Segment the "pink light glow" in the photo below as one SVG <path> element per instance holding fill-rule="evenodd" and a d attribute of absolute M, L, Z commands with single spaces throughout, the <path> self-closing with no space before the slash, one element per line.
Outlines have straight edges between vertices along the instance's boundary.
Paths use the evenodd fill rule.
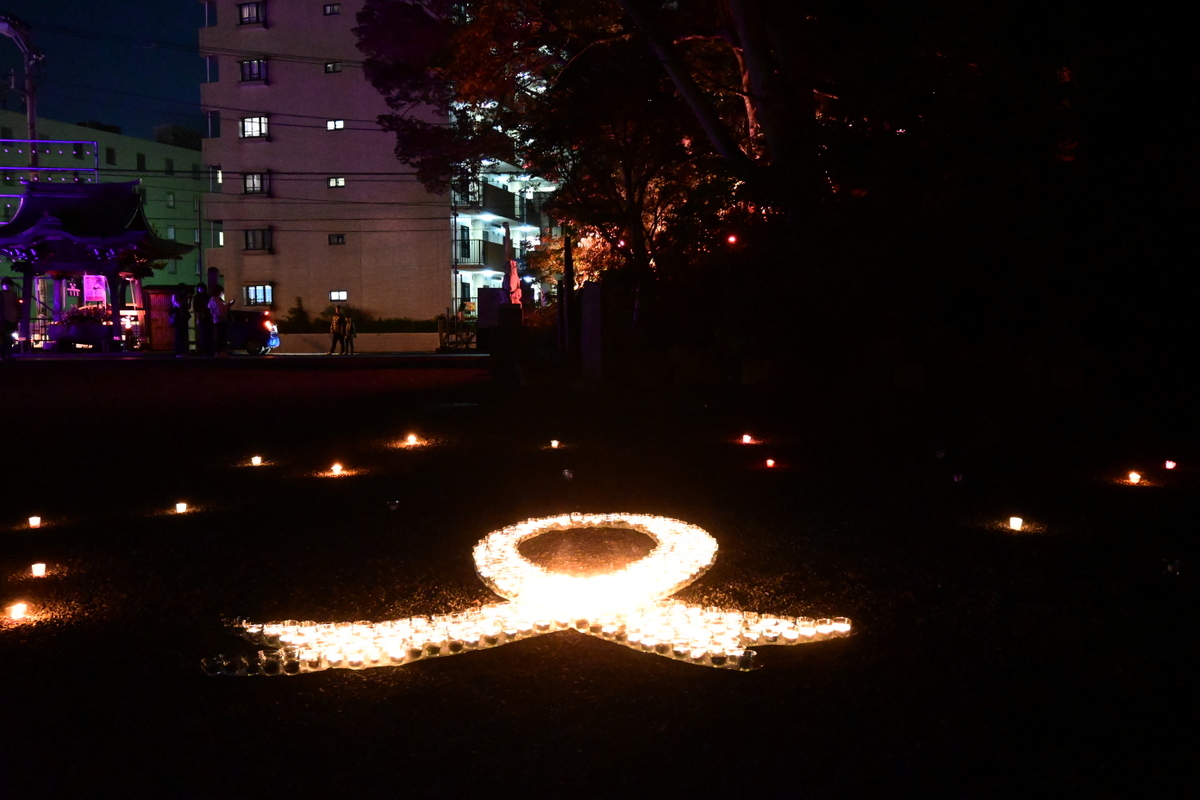
<path fill-rule="evenodd" d="M 1167 460 L 1164 465 L 1166 469 L 1170 470 L 1175 468 L 1177 466 L 1176 462 L 1171 460 Z"/>

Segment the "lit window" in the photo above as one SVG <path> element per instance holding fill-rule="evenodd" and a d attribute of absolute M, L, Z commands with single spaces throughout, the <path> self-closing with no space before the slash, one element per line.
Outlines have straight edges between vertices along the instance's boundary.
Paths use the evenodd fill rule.
<path fill-rule="evenodd" d="M 267 173 L 243 173 L 243 194 L 263 194 L 267 192 L 268 182 L 268 177 Z"/>
<path fill-rule="evenodd" d="M 212 239 L 211 247 L 223 247 L 225 243 L 224 241 L 223 222 L 218 220 L 211 221 Z"/>
<path fill-rule="evenodd" d="M 341 233 L 328 234 L 328 243 L 331 245 L 344 245 L 346 240 L 345 238 L 345 234 Z"/>
<path fill-rule="evenodd" d="M 338 119 L 327 120 L 326 124 L 327 130 L 342 130 L 345 126 L 345 121 Z"/>
<path fill-rule="evenodd" d="M 193 240 L 196 244 L 200 244 L 200 232 L 201 234 L 199 227 L 192 230 L 194 235 Z"/>
<path fill-rule="evenodd" d="M 262 284 L 252 284 L 244 286 L 244 305 L 250 306 L 259 305 L 271 305 L 273 301 L 272 285 L 268 283 Z"/>
<path fill-rule="evenodd" d="M 268 229 L 248 229 L 244 231 L 244 249 L 252 251 L 266 251 L 271 249 L 271 231 Z"/>
<path fill-rule="evenodd" d="M 340 14 L 341 4 L 339 3 L 333 3 L 323 5 L 323 13 L 327 16 Z"/>
<path fill-rule="evenodd" d="M 264 2 L 253 2 L 238 4 L 239 14 L 239 25 L 256 24 L 264 22 Z"/>
<path fill-rule="evenodd" d="M 347 290 L 333 290 L 329 292 L 329 297 L 330 301 L 348 301 L 348 294 Z"/>
<path fill-rule="evenodd" d="M 169 225 L 166 229 L 166 233 L 165 238 L 171 240 L 176 239 L 176 230 L 175 226 Z"/>
<path fill-rule="evenodd" d="M 116 149 L 112 147 L 105 147 L 105 163 L 108 165 L 116 165 L 117 162 Z"/>
<path fill-rule="evenodd" d="M 220 166 L 213 165 L 209 167 L 209 192 L 220 192 L 223 181 L 223 172 Z"/>
<path fill-rule="evenodd" d="M 260 115 L 240 119 L 239 134 L 240 138 L 265 138 L 268 133 L 268 119 L 266 115 Z"/>
<path fill-rule="evenodd" d="M 328 177 L 328 186 L 332 188 L 345 186 L 345 177 Z"/>
<path fill-rule="evenodd" d="M 324 65 L 324 72 L 327 74 L 338 73 L 342 71 L 342 62 L 326 62 Z"/>
<path fill-rule="evenodd" d="M 176 197 L 174 192 L 168 192 L 166 196 L 166 206 L 169 208 L 175 208 L 176 204 Z"/>
<path fill-rule="evenodd" d="M 251 60 L 239 61 L 239 80 L 242 82 L 258 82 L 265 81 L 267 77 L 267 59 L 255 59 Z"/>

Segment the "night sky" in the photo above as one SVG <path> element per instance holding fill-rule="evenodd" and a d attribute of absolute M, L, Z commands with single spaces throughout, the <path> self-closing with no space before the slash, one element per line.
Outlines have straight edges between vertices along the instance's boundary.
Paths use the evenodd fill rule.
<path fill-rule="evenodd" d="M 71 123 L 92 120 L 119 126 L 124 134 L 151 139 L 155 126 L 167 124 L 185 125 L 201 131 L 204 118 L 199 113 L 199 86 L 204 72 L 197 51 L 198 32 L 203 20 L 203 5 L 191 0 L 0 0 L 0 12 L 14 15 L 30 25 L 34 44 L 45 53 L 38 99 L 39 117 Z M 0 72 L 23 71 L 21 54 L 12 39 L 0 36 Z M 5 92 L 2 107 L 22 111 L 23 105 L 18 93 Z"/>

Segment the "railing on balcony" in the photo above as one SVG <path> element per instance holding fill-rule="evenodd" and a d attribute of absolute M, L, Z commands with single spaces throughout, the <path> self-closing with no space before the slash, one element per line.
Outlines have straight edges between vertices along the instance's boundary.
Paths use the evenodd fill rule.
<path fill-rule="evenodd" d="M 502 270 L 507 269 L 503 244 L 479 239 L 460 239 L 455 242 L 454 249 L 454 266 L 459 267 L 472 267 Z"/>
<path fill-rule="evenodd" d="M 478 181 L 456 183 L 452 191 L 453 204 L 464 210 L 479 213 L 487 213 L 506 220 L 514 220 L 521 224 L 526 224 L 541 227 L 541 199 L 530 199 L 497 186 Z"/>

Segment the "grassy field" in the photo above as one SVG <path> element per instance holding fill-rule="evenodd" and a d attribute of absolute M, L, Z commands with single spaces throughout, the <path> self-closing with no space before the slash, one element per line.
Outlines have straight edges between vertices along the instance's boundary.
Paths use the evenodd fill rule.
<path fill-rule="evenodd" d="M 1076 413 L 1004 407 L 934 411 L 908 402 L 875 406 L 830 396 L 772 396 L 730 391 L 621 392 L 496 386 L 476 364 L 447 368 L 390 359 L 18 363 L 3 374 L 5 462 L 0 538 L 0 602 L 28 601 L 34 620 L 0 627 L 3 744 L 0 748 L 0 797 L 170 797 L 359 796 L 709 797 L 732 794 L 768 797 L 1168 796 L 1195 786 L 1196 745 L 1188 696 L 1197 665 L 1194 586 L 1197 452 L 1187 439 L 1171 444 L 1165 426 L 1113 421 L 1101 406 Z M 658 513 L 703 526 L 720 544 L 716 565 L 678 597 L 703 604 L 791 615 L 851 617 L 853 637 L 803 646 L 759 648 L 760 671 L 742 673 L 689 666 L 569 632 L 406 666 L 266 679 L 204 676 L 202 658 L 254 650 L 222 628 L 223 618 L 373 620 L 462 610 L 495 599 L 474 574 L 470 548 L 489 531 L 523 519 L 574 510 Z M 410 431 L 430 441 L 418 449 L 392 446 Z M 1011 514 L 1025 517 L 1029 530 L 1014 534 L 1003 525 Z M 336 460 L 355 473 L 336 479 L 320 476 Z M 47 578 L 25 577 L 34 560 L 50 565 Z M 1146 476 L 1136 487 L 1120 481 L 1133 468 Z M 747 431 L 764 441 L 751 447 L 736 442 Z"/>

